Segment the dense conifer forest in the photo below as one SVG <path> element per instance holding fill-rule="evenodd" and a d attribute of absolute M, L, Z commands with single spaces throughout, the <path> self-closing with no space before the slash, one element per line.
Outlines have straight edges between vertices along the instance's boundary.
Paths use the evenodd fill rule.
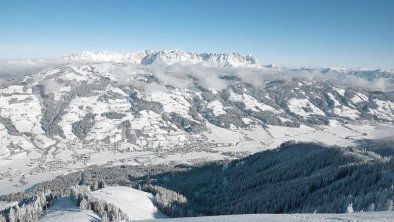
<path fill-rule="evenodd" d="M 215 162 L 193 165 L 171 165 L 92 167 L 80 172 L 71 173 L 37 185 L 25 192 L 5 195 L 0 198 L 5 201 L 19 201 L 17 205 L 1 211 L 0 221 L 36 221 L 57 198 L 68 195 L 81 210 L 92 210 L 107 221 L 126 219 L 126 215 L 117 207 L 93 197 L 90 192 L 108 186 L 127 186 L 146 191 L 155 195 L 156 204 L 161 211 L 171 217 L 232 214 L 267 213 L 338 213 L 358 211 L 384 211 L 393 210 L 394 190 L 394 160 L 392 156 L 382 156 L 373 152 L 354 148 L 328 147 L 319 144 L 307 143 L 285 143 L 280 148 L 255 154 L 239 160 Z"/>

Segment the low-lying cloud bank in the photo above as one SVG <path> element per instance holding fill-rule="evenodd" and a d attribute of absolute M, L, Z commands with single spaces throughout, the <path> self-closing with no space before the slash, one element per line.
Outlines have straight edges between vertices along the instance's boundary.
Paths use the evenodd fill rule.
<path fill-rule="evenodd" d="M 181 88 L 193 87 L 196 82 L 202 87 L 220 90 L 225 88 L 235 81 L 241 81 L 252 85 L 255 87 L 263 87 L 267 81 L 282 80 L 290 80 L 294 78 L 317 79 L 327 79 L 342 85 L 358 87 L 384 91 L 394 91 L 394 72 L 378 70 L 344 70 L 340 71 L 323 69 L 304 69 L 268 68 L 264 67 L 258 68 L 225 68 L 209 66 L 201 64 L 194 64 L 190 65 L 184 64 L 176 64 L 170 65 L 159 63 L 148 65 L 125 63 L 121 65 L 114 65 L 110 63 L 102 63 L 105 70 L 115 76 L 119 82 L 127 84 L 141 84 L 133 81 L 131 77 L 139 74 L 153 75 L 165 84 Z M 70 63 L 70 61 L 59 59 L 51 60 L 0 60 L 0 80 L 8 79 L 12 79 L 20 76 L 31 75 L 49 67 L 58 66 Z"/>
<path fill-rule="evenodd" d="M 131 75 L 144 73 L 153 75 L 158 79 L 165 84 L 181 88 L 193 87 L 195 82 L 204 88 L 220 90 L 225 88 L 230 84 L 237 81 L 247 83 L 255 87 L 264 87 L 266 82 L 278 80 L 290 80 L 295 78 L 312 79 L 317 80 L 324 79 L 329 80 L 338 85 L 359 87 L 383 91 L 390 91 L 394 90 L 394 73 L 386 72 L 381 75 L 376 75 L 380 70 L 363 72 L 364 76 L 356 76 L 353 71 L 335 72 L 337 71 L 324 72 L 320 69 L 287 69 L 283 68 L 279 69 L 271 68 L 225 68 L 215 67 L 197 64 L 189 65 L 183 65 L 179 64 L 171 65 L 160 64 L 148 65 L 138 65 L 132 64 L 124 67 L 120 71 L 115 65 L 112 74 L 125 83 L 129 83 Z M 375 77 L 371 78 L 372 73 Z"/>
<path fill-rule="evenodd" d="M 31 75 L 43 69 L 55 66 L 66 64 L 66 61 L 59 59 L 51 59 L 53 60 L 45 59 L 25 59 L 23 60 L 0 60 L 0 78 L 3 79 L 10 79 L 21 76 Z"/>

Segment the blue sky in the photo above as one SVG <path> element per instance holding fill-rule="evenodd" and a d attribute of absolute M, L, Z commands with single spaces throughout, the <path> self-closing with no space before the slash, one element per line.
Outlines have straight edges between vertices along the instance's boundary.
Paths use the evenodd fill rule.
<path fill-rule="evenodd" d="M 29 58 L 52 57 L 84 50 L 106 50 L 120 52 L 125 52 L 146 49 L 179 49 L 187 51 L 208 52 L 237 52 L 254 55 L 264 64 L 273 63 L 290 66 L 325 66 L 348 67 L 394 68 L 394 0 L 215 0 L 57 0 L 0 0 L 0 58 Z"/>

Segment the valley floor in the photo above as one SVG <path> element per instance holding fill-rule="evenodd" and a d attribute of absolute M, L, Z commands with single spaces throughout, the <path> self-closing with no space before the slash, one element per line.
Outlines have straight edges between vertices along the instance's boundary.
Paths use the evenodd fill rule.
<path fill-rule="evenodd" d="M 75 148 L 65 147 L 54 156 L 49 155 L 44 159 L 36 158 L 32 153 L 21 153 L 0 161 L 0 195 L 5 194 L 24 191 L 41 182 L 52 179 L 56 176 L 98 165 L 141 165 L 177 163 L 191 164 L 202 162 L 238 158 L 258 152 L 279 147 L 281 143 L 291 140 L 309 142 L 321 142 L 328 145 L 350 146 L 356 145 L 356 141 L 366 139 L 377 139 L 386 137 L 392 134 L 394 126 L 390 124 L 381 124 L 377 126 L 370 123 L 348 124 L 343 124 L 333 121 L 333 125 L 317 128 L 303 126 L 296 128 L 277 126 L 270 126 L 266 128 L 258 127 L 248 129 L 230 130 L 209 124 L 209 132 L 205 133 L 205 141 L 212 141 L 210 146 L 203 144 L 176 149 L 167 147 L 160 150 L 133 150 L 127 151 L 111 148 L 97 151 L 99 144 L 85 145 L 74 150 L 78 155 L 70 155 L 69 150 Z M 71 156 L 82 156 L 89 157 L 84 160 L 70 160 Z"/>

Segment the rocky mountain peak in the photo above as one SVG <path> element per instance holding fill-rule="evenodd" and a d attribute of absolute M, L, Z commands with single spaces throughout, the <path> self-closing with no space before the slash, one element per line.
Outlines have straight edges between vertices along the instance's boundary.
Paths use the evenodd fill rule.
<path fill-rule="evenodd" d="M 85 51 L 67 56 L 62 57 L 66 60 L 79 61 L 111 62 L 120 62 L 149 65 L 157 63 L 172 64 L 178 63 L 185 64 L 203 64 L 218 67 L 257 67 L 261 64 L 251 55 L 242 55 L 238 53 L 207 53 L 185 52 L 178 50 L 173 50 L 161 49 L 152 51 L 148 50 L 126 53 L 117 53 L 106 51 Z"/>

